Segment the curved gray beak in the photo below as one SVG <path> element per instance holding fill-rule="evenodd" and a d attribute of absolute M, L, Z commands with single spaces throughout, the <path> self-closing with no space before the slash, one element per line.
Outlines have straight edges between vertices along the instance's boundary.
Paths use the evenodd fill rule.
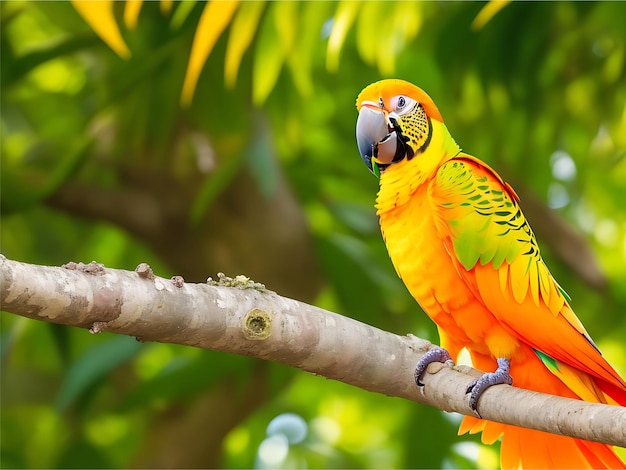
<path fill-rule="evenodd" d="M 388 121 L 386 114 L 382 111 L 369 106 L 362 106 L 359 112 L 356 127 L 356 136 L 358 148 L 361 156 L 370 171 L 374 173 L 372 161 L 372 156 L 385 163 L 391 163 L 396 153 L 397 147 L 397 138 L 395 130 L 390 132 Z"/>
<path fill-rule="evenodd" d="M 373 171 L 371 159 L 377 152 L 376 145 L 389 134 L 387 122 L 385 115 L 382 111 L 377 110 L 367 106 L 363 106 L 360 110 L 357 121 L 356 128 L 356 136 L 358 148 L 361 156 L 370 171 Z"/>

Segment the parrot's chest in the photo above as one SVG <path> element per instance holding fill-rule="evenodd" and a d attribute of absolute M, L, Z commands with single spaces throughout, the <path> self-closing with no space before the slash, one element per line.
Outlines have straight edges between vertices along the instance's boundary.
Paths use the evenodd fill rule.
<path fill-rule="evenodd" d="M 426 188 L 420 188 L 412 194 L 407 202 L 389 209 L 378 211 L 382 233 L 391 259 L 399 275 L 412 295 L 431 318 L 441 328 L 458 337 L 465 337 L 466 328 L 459 324 L 459 317 L 467 310 L 474 306 L 475 298 L 460 276 L 436 228 L 433 214 L 427 198 Z M 460 341 L 469 343 L 474 341 L 464 338 Z"/>

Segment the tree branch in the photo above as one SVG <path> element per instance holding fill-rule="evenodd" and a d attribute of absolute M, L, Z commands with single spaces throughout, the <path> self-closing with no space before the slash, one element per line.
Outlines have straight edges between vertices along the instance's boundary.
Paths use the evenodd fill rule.
<path fill-rule="evenodd" d="M 378 393 L 407 399 L 433 406 L 446 411 L 474 415 L 468 406 L 465 391 L 468 383 L 481 373 L 466 366 L 447 367 L 439 364 L 431 365 L 422 392 L 414 385 L 413 374 L 415 365 L 432 344 L 411 335 L 401 337 L 322 309 L 277 295 L 242 276 L 232 279 L 223 277 L 207 284 L 185 284 L 181 278 L 165 279 L 155 276 L 147 265 L 140 265 L 135 272 L 105 268 L 95 263 L 86 265 L 70 263 L 62 268 L 39 266 L 12 261 L 2 257 L 0 261 L 0 300 L 4 311 L 43 321 L 86 328 L 93 333 L 104 331 L 134 336 L 141 340 L 185 345 L 255 357 L 281 363 Z M 613 445 L 626 446 L 626 408 L 583 402 L 502 385 L 489 388 L 480 399 L 479 412 L 485 419 Z"/>

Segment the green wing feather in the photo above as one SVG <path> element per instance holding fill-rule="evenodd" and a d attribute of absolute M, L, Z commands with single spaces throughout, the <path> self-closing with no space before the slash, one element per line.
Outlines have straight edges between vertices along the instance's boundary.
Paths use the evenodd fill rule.
<path fill-rule="evenodd" d="M 624 383 L 601 355 L 580 321 L 569 306 L 560 288 L 542 260 L 534 234 L 519 208 L 517 195 L 494 171 L 481 161 L 464 153 L 442 164 L 429 186 L 429 196 L 437 229 L 452 259 L 456 259 L 458 273 L 498 319 L 535 350 L 544 364 L 558 376 L 572 383 L 577 373 L 570 366 L 581 369 L 619 387 L 624 387 Z M 496 276 L 486 275 L 486 270 L 490 265 Z"/>
<path fill-rule="evenodd" d="M 520 305 L 530 295 L 539 312 L 545 306 L 555 316 L 561 315 L 597 350 L 581 322 L 567 304 L 567 295 L 553 278 L 543 260 L 533 232 L 520 209 L 517 195 L 499 176 L 495 171 L 481 161 L 467 154 L 460 154 L 441 166 L 429 187 L 429 196 L 436 215 L 435 223 L 449 252 L 460 262 L 459 270 L 464 269 L 469 275 L 459 274 L 471 283 L 470 273 L 478 263 L 483 266 L 490 264 L 498 274 L 499 286 L 506 298 L 512 298 Z"/>
<path fill-rule="evenodd" d="M 436 215 L 435 222 L 447 245 L 465 271 L 471 271 L 479 262 L 482 266 L 489 264 L 498 272 L 501 290 L 521 304 L 529 294 L 535 305 L 545 304 L 554 315 L 561 313 L 567 296 L 552 277 L 542 258 L 533 232 L 520 209 L 517 195 L 492 169 L 478 159 L 466 154 L 462 154 L 442 164 L 429 187 L 429 195 Z M 585 329 L 574 314 L 565 313 L 568 321 L 585 335 Z"/>
<path fill-rule="evenodd" d="M 542 260 L 535 236 L 517 204 L 517 196 L 490 168 L 469 156 L 462 155 L 442 165 L 432 186 L 431 196 L 435 201 L 435 210 L 439 212 L 439 232 L 448 234 L 455 255 L 465 270 L 470 271 L 478 262 L 482 265 L 491 264 L 498 271 L 505 263 L 509 267 L 500 282 L 510 281 L 513 297 L 521 303 L 529 292 L 538 305 L 540 294 L 548 304 L 551 296 L 557 297 L 559 301 L 550 306 L 553 313 L 558 312 L 564 300 Z"/>

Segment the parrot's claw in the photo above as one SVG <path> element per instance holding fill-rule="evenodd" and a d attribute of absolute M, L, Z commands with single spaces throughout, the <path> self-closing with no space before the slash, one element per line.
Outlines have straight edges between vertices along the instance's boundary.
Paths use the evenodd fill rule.
<path fill-rule="evenodd" d="M 449 361 L 452 362 L 452 359 L 449 353 L 446 349 L 440 347 L 436 347 L 423 354 L 425 355 L 421 358 L 416 367 L 414 376 L 416 385 L 423 388 L 424 384 L 420 380 L 427 368 L 429 364 L 434 362 L 445 363 Z"/>
<path fill-rule="evenodd" d="M 477 406 L 479 398 L 486 389 L 494 385 L 503 384 L 512 385 L 513 380 L 509 373 L 510 367 L 510 361 L 505 358 L 498 358 L 497 360 L 498 368 L 493 372 L 484 374 L 479 378 L 470 383 L 467 388 L 466 393 L 470 393 L 469 406 L 473 411 L 477 413 Z"/>

